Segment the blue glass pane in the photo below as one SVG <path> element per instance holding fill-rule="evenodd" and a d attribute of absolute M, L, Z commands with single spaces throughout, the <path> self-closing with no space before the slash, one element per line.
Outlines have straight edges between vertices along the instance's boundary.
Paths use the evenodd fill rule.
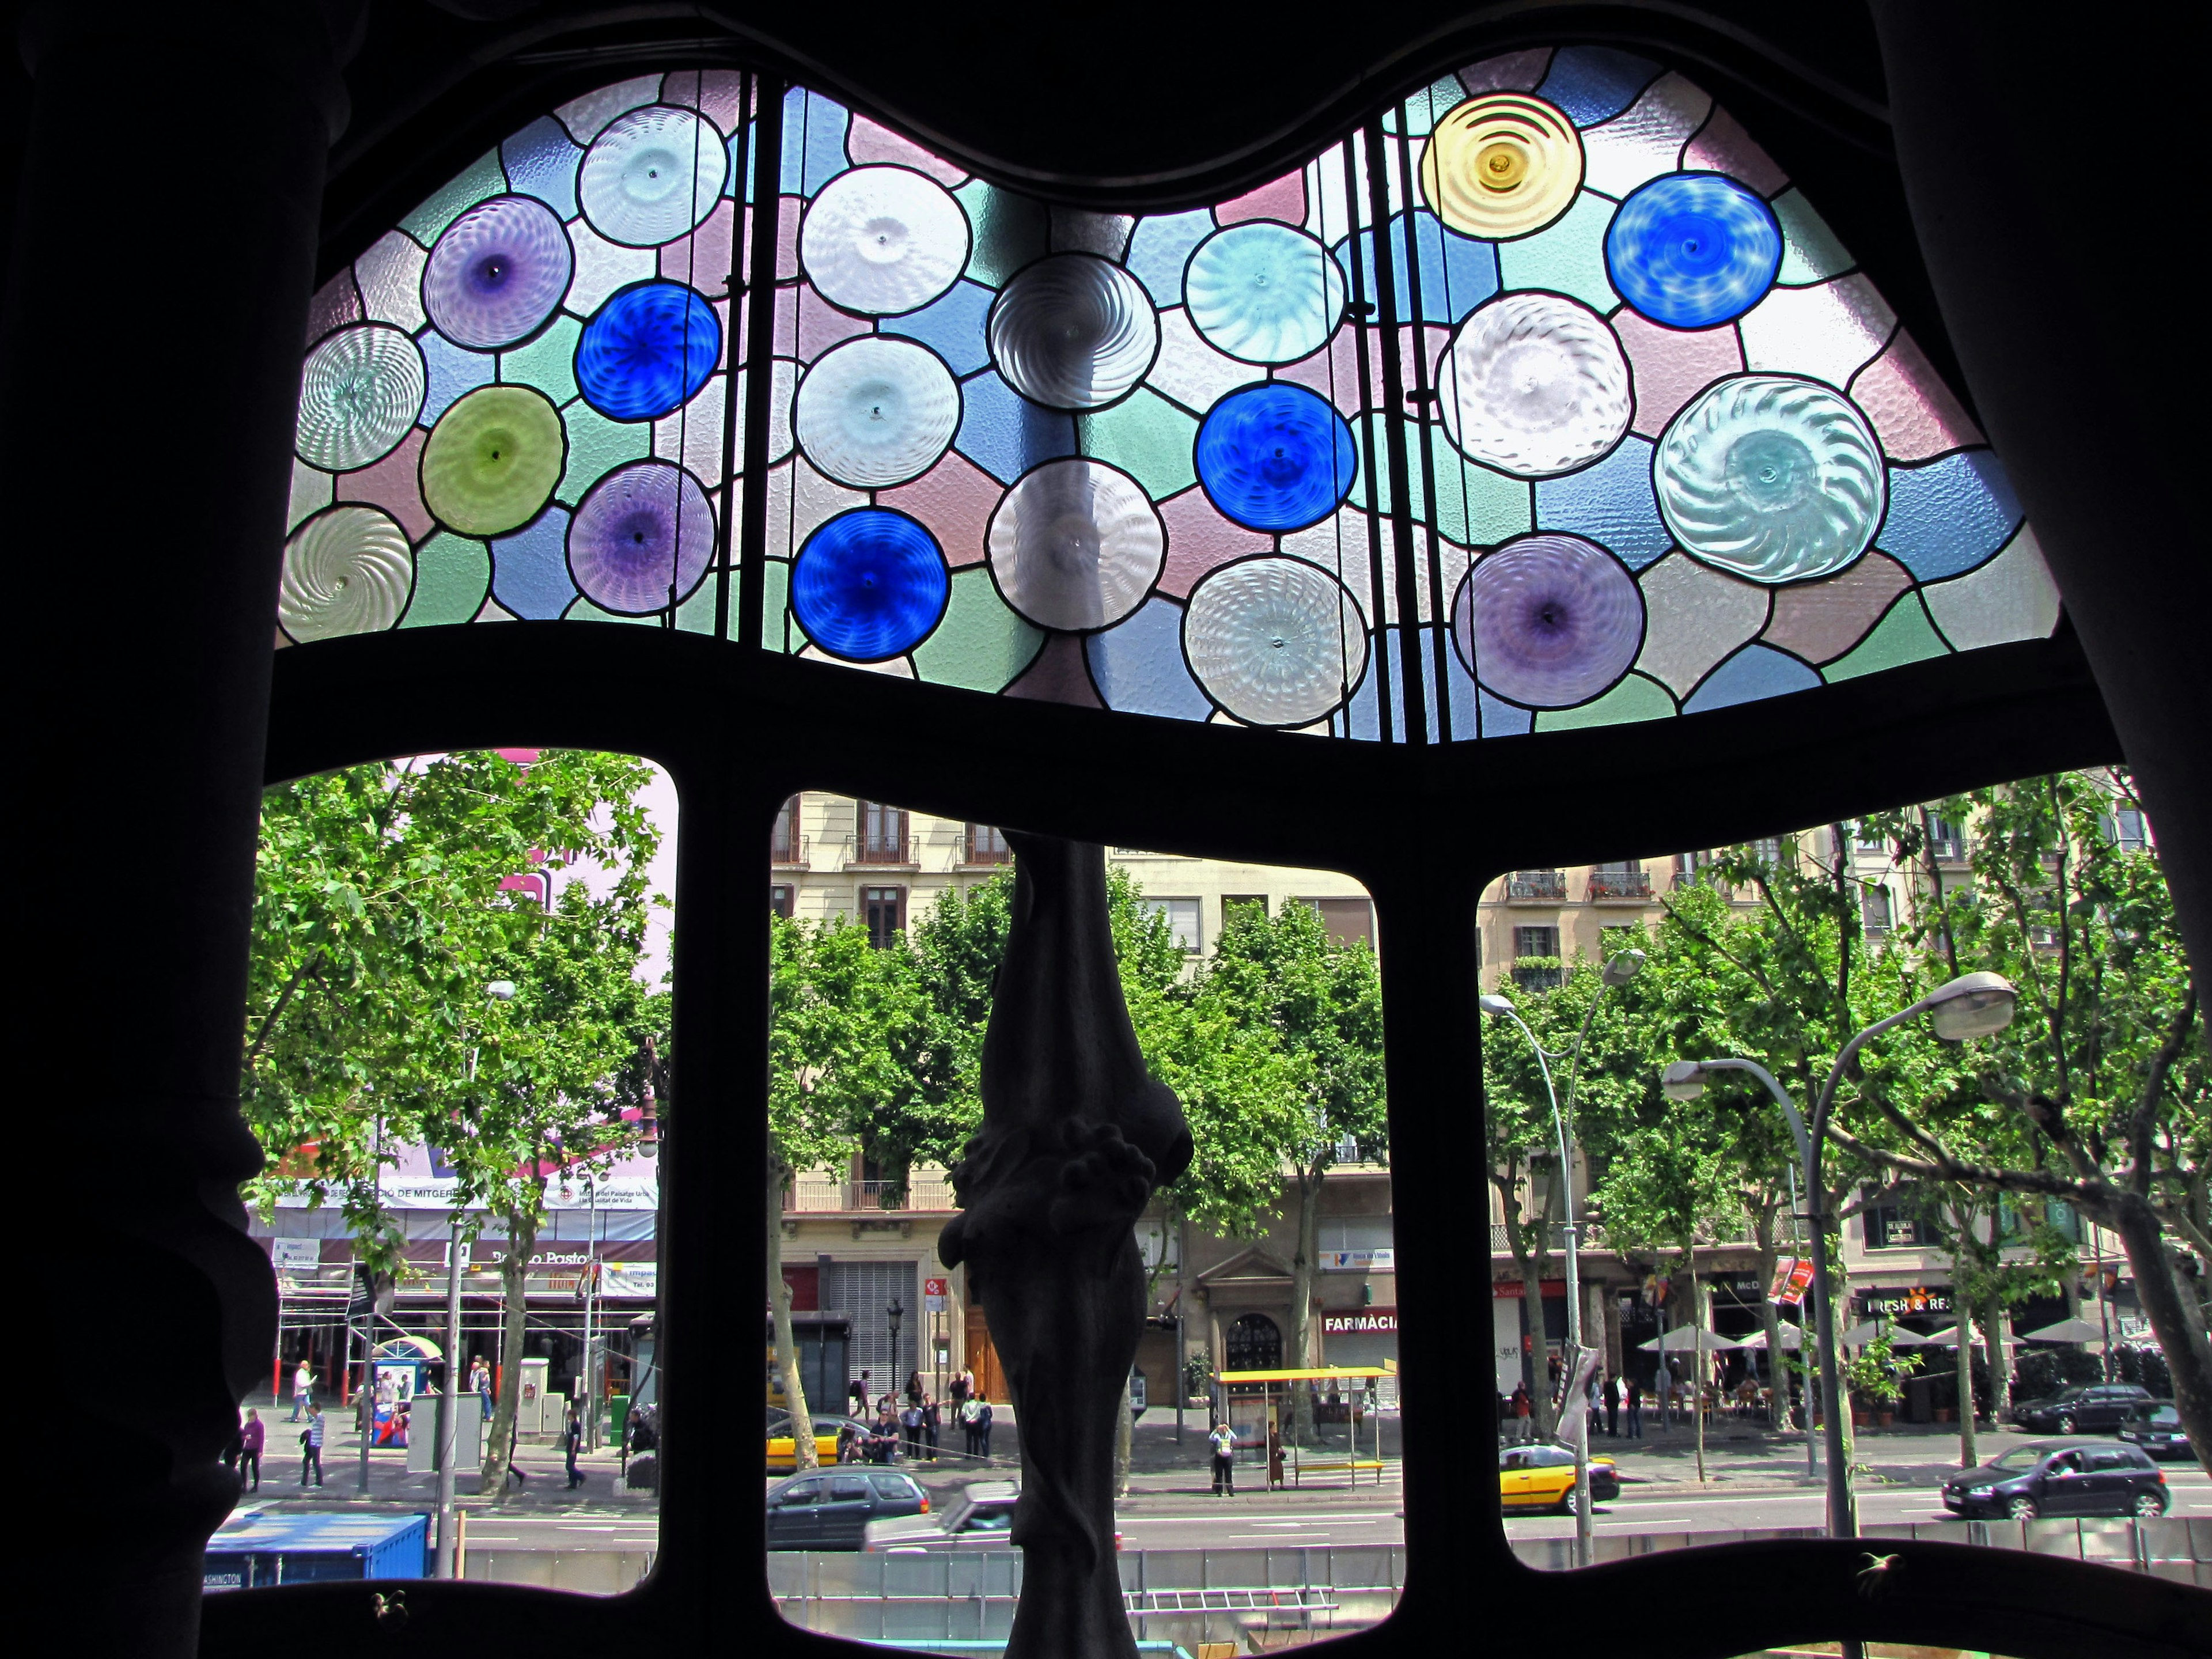
<path fill-rule="evenodd" d="M 1203 721 L 1213 708 L 1190 673 L 1182 649 L 1182 608 L 1166 599 L 1155 597 L 1121 624 L 1087 638 L 1085 650 L 1091 677 L 1107 706 L 1115 710 Z"/>
<path fill-rule="evenodd" d="M 1074 417 L 1066 412 L 1044 409 L 1017 395 L 993 370 L 965 381 L 962 386 L 963 413 L 954 447 L 1002 483 L 1011 484 L 1038 463 L 1078 453 Z"/>
<path fill-rule="evenodd" d="M 514 534 L 490 540 L 494 565 L 492 586 L 494 597 L 501 606 L 523 619 L 549 620 L 558 618 L 577 594 L 565 558 L 569 514 L 559 507 L 550 507 Z"/>
<path fill-rule="evenodd" d="M 1899 560 L 1920 580 L 1931 580 L 1957 575 L 1976 568 L 2000 550 L 2021 523 L 2021 508 L 2006 473 L 1991 450 L 1982 448 L 1958 453 L 1922 467 L 1889 469 L 1889 507 L 1876 545 Z"/>
<path fill-rule="evenodd" d="M 433 329 L 426 329 L 416 343 L 422 350 L 427 382 L 423 404 L 418 420 L 423 427 L 434 426 L 447 409 L 466 392 L 496 380 L 496 359 L 489 354 L 467 350 L 452 343 Z"/>
<path fill-rule="evenodd" d="M 1534 717 L 1533 712 L 1482 692 L 1479 697 L 1481 726 L 1480 735 L 1485 738 L 1526 734 L 1531 731 Z"/>
<path fill-rule="evenodd" d="M 1413 215 L 1420 278 L 1420 318 L 1425 323 L 1447 325 L 1457 322 L 1499 290 L 1499 276 L 1496 246 L 1449 232 L 1431 213 L 1419 210 Z M 1413 319 L 1412 288 L 1403 267 L 1403 215 L 1393 218 L 1389 229 L 1395 283 L 1392 319 L 1401 325 Z M 1365 302 L 1378 305 L 1373 230 L 1362 231 L 1357 238 Z M 1349 283 L 1352 272 L 1350 240 L 1339 243 L 1334 251 Z"/>
<path fill-rule="evenodd" d="M 1194 248 L 1216 228 L 1211 212 L 1202 210 L 1179 214 L 1145 217 L 1137 223 L 1127 256 L 1127 268 L 1143 283 L 1157 304 L 1168 307 L 1182 303 L 1185 265 Z"/>
<path fill-rule="evenodd" d="M 1316 393 L 1302 386 L 1277 382 L 1235 392 L 1215 404 L 1199 429 L 1194 454 L 1197 471 L 1208 495 L 1226 516 L 1253 529 L 1292 532 L 1319 521 L 1344 501 L 1355 478 L 1357 459 L 1350 428 L 1340 414 Z"/>
<path fill-rule="evenodd" d="M 1622 112 L 1661 72 L 1657 64 L 1629 53 L 1602 46 L 1576 46 L 1559 50 L 1554 56 L 1548 73 L 1537 94 L 1558 106 L 1579 126 L 1587 127 Z"/>
<path fill-rule="evenodd" d="M 720 323 L 706 301 L 693 289 L 672 282 L 646 282 L 612 295 L 583 328 L 574 364 L 578 386 L 586 403 L 601 413 L 617 421 L 653 420 L 672 411 L 696 394 L 712 372 L 720 351 Z"/>
<path fill-rule="evenodd" d="M 1742 185 L 1717 174 L 1674 173 L 1656 179 L 1632 193 L 1615 214 L 1607 233 L 1605 252 L 1607 275 L 1617 292 L 1639 313 L 1662 325 L 1686 329 L 1705 328 L 1732 319 L 1751 308 L 1772 285 L 1784 250 L 1780 228 L 1767 204 Z"/>
<path fill-rule="evenodd" d="M 807 538 L 791 572 L 790 602 L 795 617 L 811 641 L 833 655 L 857 661 L 876 661 L 902 654 L 930 635 L 944 614 L 950 594 L 950 574 L 936 539 L 916 520 L 888 508 L 857 508 L 829 520 Z"/>
<path fill-rule="evenodd" d="M 1578 472 L 1535 483 L 1536 522 L 1540 529 L 1570 532 L 1597 543 L 1618 556 L 1632 570 L 1639 570 L 1666 554 L 1673 542 L 1660 516 L 1651 480 L 1653 444 L 1631 434 L 1605 459 Z"/>
<path fill-rule="evenodd" d="M 1435 675 L 1438 631 L 1429 627 L 1411 631 L 1391 626 L 1380 631 L 1388 653 L 1388 676 L 1378 672 L 1383 659 L 1380 653 L 1370 658 L 1368 672 L 1342 714 L 1333 722 L 1333 729 L 1357 738 L 1376 741 L 1381 736 L 1376 708 L 1380 682 L 1387 682 L 1394 740 L 1403 742 L 1407 738 L 1403 679 L 1405 653 L 1414 652 L 1429 741 L 1443 742 Z M 1447 639 L 1443 645 L 1452 740 L 1476 737 L 1477 707 L 1490 707 L 1493 701 L 1480 692 Z M 1526 729 L 1526 711 L 1514 711 L 1521 714 Z"/>
<path fill-rule="evenodd" d="M 984 325 L 994 297 L 991 289 L 963 278 L 933 302 L 903 316 L 882 319 L 879 331 L 906 336 L 930 347 L 942 357 L 957 377 L 969 374 L 990 362 Z"/>
<path fill-rule="evenodd" d="M 547 115 L 521 129 L 501 145 L 501 165 L 514 191 L 542 200 L 564 221 L 577 215 L 576 179 L 584 151 L 574 143 L 558 120 Z"/>
<path fill-rule="evenodd" d="M 784 130 L 780 189 L 782 194 L 811 197 L 828 181 L 851 166 L 844 144 L 851 117 L 843 106 L 820 94 L 793 87 L 784 99 Z"/>
<path fill-rule="evenodd" d="M 1765 646 L 1754 644 L 1743 647 L 1717 667 L 1683 704 L 1683 713 L 1693 714 L 1817 687 L 1822 683 L 1817 673 L 1798 659 Z"/>

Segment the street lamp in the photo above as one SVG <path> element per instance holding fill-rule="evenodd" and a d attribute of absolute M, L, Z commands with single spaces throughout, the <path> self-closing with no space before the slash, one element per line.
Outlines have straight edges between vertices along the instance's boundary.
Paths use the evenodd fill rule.
<path fill-rule="evenodd" d="M 890 1354 L 890 1374 L 894 1393 L 902 1386 L 896 1376 L 900 1354 L 899 1338 L 905 1309 L 895 1295 L 886 1310 Z"/>
<path fill-rule="evenodd" d="M 1924 1012 L 1931 1013 L 1937 1036 L 1948 1042 L 1991 1035 L 2009 1024 L 2016 1006 L 2016 991 L 2008 981 L 1995 973 L 1978 972 L 1958 976 L 1905 1009 L 1856 1033 L 1842 1048 L 1819 1095 L 1809 1127 L 1773 1077 L 1757 1063 L 1741 1058 L 1674 1062 L 1662 1073 L 1662 1090 L 1670 1100 L 1690 1101 L 1703 1094 L 1708 1073 L 1727 1070 L 1744 1071 L 1756 1077 L 1783 1108 L 1800 1151 L 1813 1255 L 1817 1335 L 1827 1467 L 1826 1505 L 1829 1535 L 1838 1539 L 1856 1536 L 1856 1517 L 1844 1439 L 1844 1411 L 1838 1376 L 1834 1300 L 1829 1274 L 1822 1167 L 1824 1136 L 1836 1089 L 1846 1066 L 1864 1042 Z"/>
<path fill-rule="evenodd" d="M 1564 1113 L 1549 1069 L 1549 1055 L 1508 999 L 1492 994 L 1478 999 L 1483 1014 L 1510 1019 L 1523 1032 L 1537 1058 L 1552 1107 L 1563 1186 L 1570 1347 L 1575 1355 L 1565 1378 L 1570 1395 L 1577 1387 L 1583 1348 L 1578 1258 L 1579 1228 L 1575 1218 L 1571 1140 L 1567 1127 L 1583 1042 L 1599 998 L 1593 996 L 1566 1056 L 1570 1062 L 1567 1108 Z M 1575 1503 L 1577 1565 L 1589 1565 L 1592 1526 L 1589 1474 L 1589 1413 L 1586 1400 L 1583 1409 L 1576 1413 L 1573 1447 L 1576 1466 Z M 1631 948 L 1617 953 L 1602 964 L 1600 991 L 1627 984 L 1644 965 L 1645 953 Z"/>

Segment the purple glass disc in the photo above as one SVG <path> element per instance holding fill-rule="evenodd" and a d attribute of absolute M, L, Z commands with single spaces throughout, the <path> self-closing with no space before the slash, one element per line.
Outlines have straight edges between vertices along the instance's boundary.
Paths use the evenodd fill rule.
<path fill-rule="evenodd" d="M 667 462 L 644 461 L 622 468 L 603 477 L 580 505 L 570 525 L 568 540 L 568 564 L 578 587 L 592 602 L 610 611 L 638 615 L 659 611 L 688 594 L 700 580 L 714 552 L 714 517 L 702 487 L 688 473 Z"/>
<path fill-rule="evenodd" d="M 1539 533 L 1507 544 L 1476 563 L 1455 596 L 1452 630 L 1458 647 L 1482 685 L 1504 698 L 1536 708 L 1565 708 L 1585 702 L 1612 685 L 1633 664 L 1642 643 L 1644 617 L 1640 591 L 1626 568 L 1603 549 L 1578 537 Z"/>
<path fill-rule="evenodd" d="M 478 350 L 507 345 L 531 335 L 558 307 L 570 283 L 574 256 L 562 224 L 548 207 L 531 197 L 510 196 L 490 199 L 461 215 L 439 239 L 424 269 L 422 294 L 428 317 L 442 334 L 460 345 Z"/>

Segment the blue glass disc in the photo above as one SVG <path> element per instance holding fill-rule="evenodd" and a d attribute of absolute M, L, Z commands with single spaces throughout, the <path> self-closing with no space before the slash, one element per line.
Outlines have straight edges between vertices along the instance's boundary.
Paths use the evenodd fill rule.
<path fill-rule="evenodd" d="M 1320 396 L 1301 386 L 1275 381 L 1234 392 L 1213 404 L 1200 429 L 1194 449 L 1196 469 L 1208 496 L 1226 516 L 1252 529 L 1278 532 L 1298 530 L 1323 519 L 1346 498 L 1354 481 L 1357 459 L 1352 432 L 1343 417 Z"/>
<path fill-rule="evenodd" d="M 1606 237 L 1605 254 L 1609 280 L 1632 308 L 1656 323 L 1696 330 L 1729 321 L 1748 310 L 1764 296 L 1776 277 L 1782 253 L 1782 234 L 1771 211 L 1758 196 L 1732 179 L 1711 173 L 1672 173 L 1656 179 L 1630 195 L 1614 215 Z"/>
<path fill-rule="evenodd" d="M 609 298 L 582 330 L 574 357 L 577 387 L 590 407 L 613 420 L 627 422 L 656 419 L 674 410 L 697 393 L 713 371 L 720 352 L 720 325 L 715 313 L 700 294 L 680 283 L 654 280 L 623 289 Z"/>
<path fill-rule="evenodd" d="M 789 580 L 792 611 L 810 639 L 831 655 L 855 661 L 877 661 L 903 654 L 931 635 L 945 612 L 950 595 L 950 576 L 945 558 L 934 538 L 917 520 L 891 509 L 864 507 L 843 514 L 817 528 L 800 549 Z"/>

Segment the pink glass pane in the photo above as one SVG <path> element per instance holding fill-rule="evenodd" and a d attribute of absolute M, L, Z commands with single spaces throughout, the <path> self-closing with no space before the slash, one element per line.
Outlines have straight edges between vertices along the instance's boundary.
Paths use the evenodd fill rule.
<path fill-rule="evenodd" d="M 1886 349 L 1858 374 L 1849 391 L 1872 422 L 1889 458 L 1898 462 L 1917 462 L 1984 441 L 1982 434 L 1915 342 L 1900 330 Z"/>
<path fill-rule="evenodd" d="M 1739 180 L 1763 196 L 1772 197 L 1789 182 L 1782 169 L 1726 111 L 1716 108 L 1703 129 L 1686 145 L 1682 158 L 1683 169 L 1719 172 Z"/>
<path fill-rule="evenodd" d="M 392 452 L 371 466 L 337 477 L 334 497 L 340 501 L 357 501 L 376 506 L 392 515 L 405 532 L 410 542 L 419 543 L 434 527 L 434 519 L 422 500 L 418 472 L 421 452 L 428 434 L 419 427 L 412 430 Z"/>
<path fill-rule="evenodd" d="M 1215 221 L 1224 227 L 1252 220 L 1270 219 L 1294 225 L 1303 224 L 1307 212 L 1304 173 L 1301 170 L 1288 174 L 1215 208 Z"/>
<path fill-rule="evenodd" d="M 1233 559 L 1273 550 L 1271 538 L 1234 524 L 1218 513 L 1201 489 L 1191 489 L 1161 504 L 1158 511 L 1168 534 L 1167 556 L 1158 583 L 1159 589 L 1179 599 L 1187 598 L 1193 586 L 1205 574 Z"/>
<path fill-rule="evenodd" d="M 949 452 L 928 473 L 910 483 L 878 493 L 877 504 L 909 514 L 935 535 L 951 566 L 956 569 L 984 562 L 987 557 L 986 536 L 990 518 L 1005 490 L 999 482 L 969 463 L 957 452 Z"/>
<path fill-rule="evenodd" d="M 1847 570 L 1826 580 L 1779 588 L 1775 592 L 1772 616 L 1762 639 L 1816 665 L 1840 656 L 1858 641 L 1911 580 L 1901 566 L 1878 552 L 1869 552 Z"/>
<path fill-rule="evenodd" d="M 1635 407 L 1631 431 L 1656 440 L 1677 412 L 1698 392 L 1720 377 L 1741 372 L 1744 366 L 1737 333 L 1732 325 L 1688 332 L 1653 323 L 1625 307 L 1611 319 L 1632 367 Z"/>

